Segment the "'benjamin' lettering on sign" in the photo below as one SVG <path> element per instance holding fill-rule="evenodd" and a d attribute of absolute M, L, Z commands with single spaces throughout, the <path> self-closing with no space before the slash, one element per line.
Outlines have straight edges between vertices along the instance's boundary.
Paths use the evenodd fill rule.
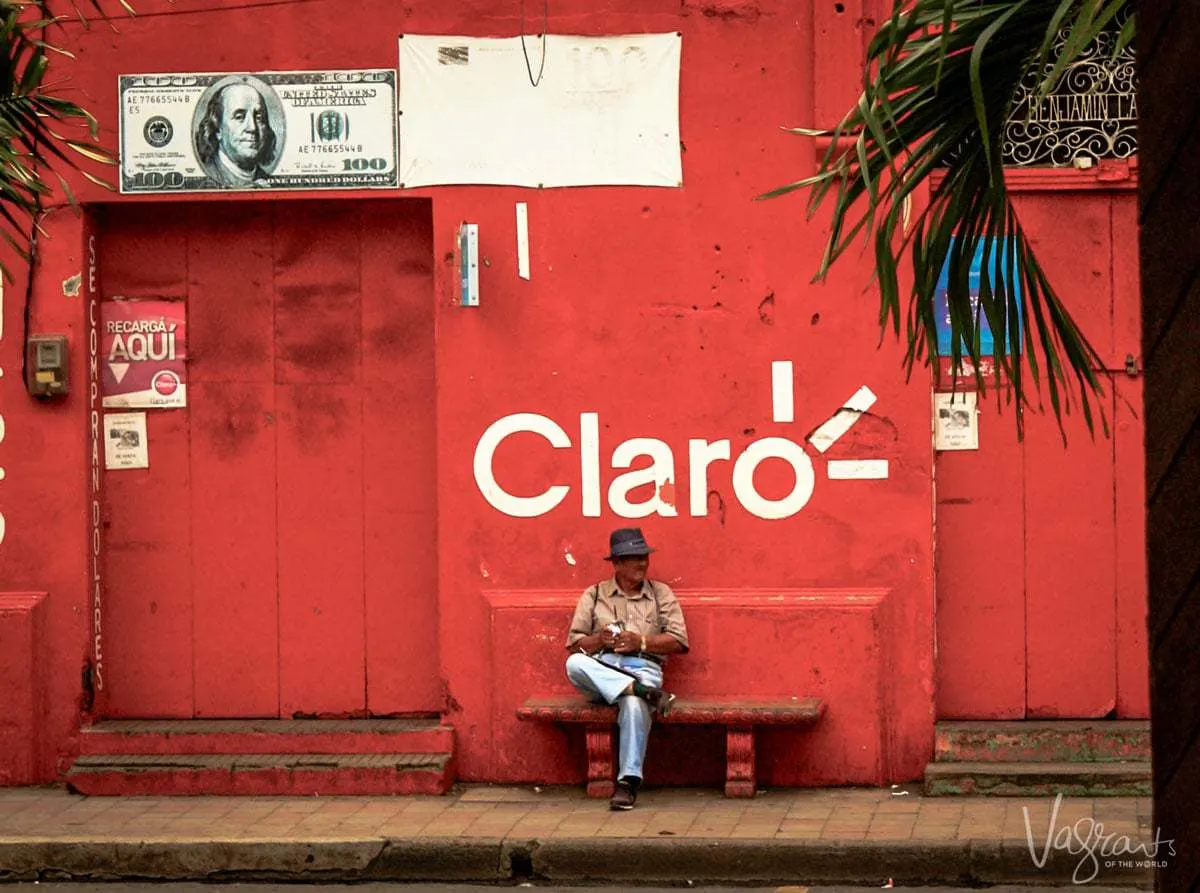
<path fill-rule="evenodd" d="M 811 499 L 815 485 L 814 464 L 802 445 L 783 437 L 765 437 L 752 442 L 733 460 L 732 487 L 738 501 L 749 513 L 766 520 L 781 520 L 797 514 Z M 494 459 L 497 449 L 508 438 L 519 433 L 532 433 L 544 439 L 555 449 L 571 449 L 575 444 L 565 429 L 547 416 L 527 412 L 507 415 L 488 426 L 477 443 L 472 467 L 479 491 L 493 508 L 512 517 L 529 518 L 544 515 L 560 505 L 572 488 L 566 483 L 554 483 L 535 496 L 518 496 L 505 489 L 495 478 Z M 657 438 L 632 438 L 617 445 L 610 458 L 611 469 L 630 469 L 638 458 L 649 457 L 650 465 L 617 475 L 608 488 L 607 499 L 610 510 L 621 518 L 640 518 L 654 515 L 676 517 L 679 509 L 662 495 L 664 485 L 675 482 L 675 455 L 668 444 Z M 584 517 L 601 517 L 601 486 L 598 412 L 586 412 L 579 414 L 578 437 L 582 510 Z M 708 469 L 713 462 L 733 459 L 730 439 L 710 441 L 698 438 L 688 440 L 689 514 L 695 518 L 708 515 Z M 853 425 L 857 419 L 874 401 L 874 395 L 864 387 L 809 438 L 816 451 L 823 452 Z M 765 498 L 757 489 L 753 478 L 757 468 L 766 459 L 778 459 L 790 464 L 796 482 L 789 493 L 778 499 Z M 773 371 L 774 421 L 792 421 L 791 362 L 777 362 Z M 654 484 L 654 496 L 639 502 L 631 502 L 629 493 L 648 484 Z M 873 472 L 856 477 L 887 478 L 873 466 Z M 875 463 L 886 469 L 885 460 Z"/>

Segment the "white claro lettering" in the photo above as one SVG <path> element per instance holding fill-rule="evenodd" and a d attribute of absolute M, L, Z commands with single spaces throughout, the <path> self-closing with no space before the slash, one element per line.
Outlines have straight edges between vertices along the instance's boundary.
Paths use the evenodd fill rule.
<path fill-rule="evenodd" d="M 477 444 L 474 459 L 474 472 L 477 485 L 489 504 L 506 514 L 516 517 L 537 517 L 550 511 L 563 501 L 570 488 L 562 484 L 551 486 L 538 496 L 522 497 L 508 493 L 495 480 L 493 460 L 497 447 L 508 437 L 519 432 L 529 432 L 543 437 L 555 448 L 569 448 L 572 442 L 566 432 L 556 423 L 547 417 L 531 413 L 518 413 L 501 418 L 486 430 Z"/>
<path fill-rule="evenodd" d="M 750 443 L 734 462 L 732 477 L 734 496 L 749 513 L 769 521 L 791 517 L 804 508 L 814 492 L 815 475 L 812 461 L 800 445 L 783 437 L 767 437 Z M 477 443 L 473 464 L 476 483 L 487 502 L 497 510 L 513 517 L 529 518 L 544 515 L 560 505 L 571 489 L 568 483 L 554 482 L 537 495 L 521 496 L 509 492 L 495 479 L 494 456 L 505 439 L 522 432 L 540 436 L 556 449 L 571 449 L 574 442 L 557 422 L 536 413 L 518 413 L 502 417 L 487 428 Z M 606 496 L 610 510 L 621 518 L 642 518 L 654 515 L 673 517 L 679 513 L 673 498 L 665 496 L 666 488 L 676 480 L 674 453 L 666 442 L 655 438 L 635 438 L 618 443 L 609 459 L 611 469 L 630 469 L 642 457 L 648 457 L 650 464 L 618 475 L 611 483 Z M 598 413 L 579 414 L 579 442 L 581 503 L 584 517 L 601 516 L 601 484 Z M 690 439 L 688 447 L 689 515 L 699 517 L 708 515 L 709 469 L 714 462 L 731 460 L 731 441 Z M 780 499 L 769 499 L 758 492 L 753 478 L 757 467 L 766 459 L 778 459 L 790 464 L 796 480 L 791 491 Z M 650 497 L 634 503 L 629 496 L 636 488 L 653 485 Z"/>

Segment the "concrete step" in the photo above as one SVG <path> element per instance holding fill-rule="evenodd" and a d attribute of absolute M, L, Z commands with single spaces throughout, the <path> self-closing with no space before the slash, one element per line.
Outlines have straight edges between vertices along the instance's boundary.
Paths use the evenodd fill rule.
<path fill-rule="evenodd" d="M 305 754 L 199 754 L 149 755 L 129 754 L 80 756 L 67 773 L 68 788 L 85 795 L 343 795 L 444 794 L 453 782 L 453 756 L 445 753 Z"/>
<path fill-rule="evenodd" d="M 80 751 L 84 756 L 210 754 L 380 754 L 431 753 L 452 754 L 454 750 L 454 730 L 435 719 L 415 719 L 359 720 L 110 720 L 99 722 L 81 730 Z"/>
<path fill-rule="evenodd" d="M 925 774 L 924 793 L 928 796 L 977 795 L 1046 797 L 1061 793 L 1065 796 L 1091 797 L 1096 796 L 1149 796 L 1151 792 L 1151 765 L 1148 761 L 1112 762 L 965 762 L 928 763 Z"/>
<path fill-rule="evenodd" d="M 934 761 L 938 763 L 961 762 L 1056 762 L 1145 762 L 1150 760 L 1150 729 L 1148 721 L 1115 720 L 1051 721 L 1010 721 L 940 722 L 936 724 Z"/>

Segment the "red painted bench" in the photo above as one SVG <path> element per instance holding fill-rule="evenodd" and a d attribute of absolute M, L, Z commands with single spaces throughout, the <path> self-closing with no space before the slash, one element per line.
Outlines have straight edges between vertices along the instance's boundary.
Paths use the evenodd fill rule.
<path fill-rule="evenodd" d="M 761 700 L 753 699 L 731 700 L 698 698 L 692 699 L 678 698 L 666 717 L 656 717 L 655 722 L 669 724 L 725 725 L 726 729 L 726 772 L 725 795 L 729 797 L 752 797 L 755 793 L 755 727 L 766 725 L 808 728 L 813 726 L 825 712 L 825 703 L 816 698 Z M 590 703 L 579 695 L 528 699 L 516 712 L 519 720 L 583 724 L 585 728 L 588 768 L 587 795 L 593 797 L 610 797 L 614 788 L 614 759 L 613 734 L 617 713 L 616 707 Z"/>

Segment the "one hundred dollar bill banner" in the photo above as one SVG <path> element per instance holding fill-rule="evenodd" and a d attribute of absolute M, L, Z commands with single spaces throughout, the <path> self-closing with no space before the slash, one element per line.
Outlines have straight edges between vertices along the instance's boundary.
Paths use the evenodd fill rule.
<path fill-rule="evenodd" d="M 121 193 L 191 192 L 248 189 L 332 189 L 391 188 L 397 186 L 396 71 L 368 70 L 193 74 L 189 73 L 122 75 L 119 80 L 121 111 Z"/>

